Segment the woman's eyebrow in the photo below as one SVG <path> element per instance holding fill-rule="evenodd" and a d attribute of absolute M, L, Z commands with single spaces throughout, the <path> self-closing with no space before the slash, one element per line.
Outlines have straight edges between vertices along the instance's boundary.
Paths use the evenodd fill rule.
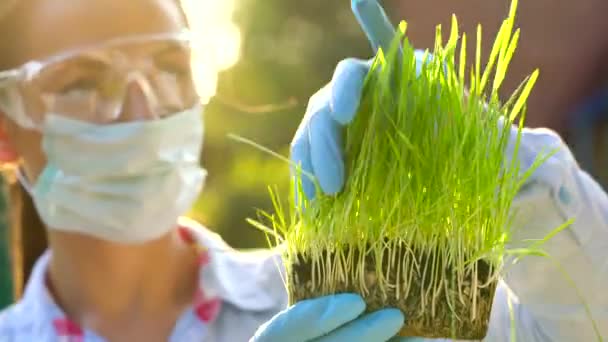
<path fill-rule="evenodd" d="M 175 42 L 171 41 L 173 42 L 166 42 L 155 44 L 153 44 L 150 46 L 148 51 L 144 51 L 151 55 L 156 56 L 174 52 L 184 50 L 183 43 L 181 42 Z"/>
<path fill-rule="evenodd" d="M 91 55 L 84 55 L 76 57 L 71 61 L 74 63 L 73 66 L 90 69 L 99 69 L 107 67 L 111 62 L 108 58 L 102 58 L 101 56 Z"/>

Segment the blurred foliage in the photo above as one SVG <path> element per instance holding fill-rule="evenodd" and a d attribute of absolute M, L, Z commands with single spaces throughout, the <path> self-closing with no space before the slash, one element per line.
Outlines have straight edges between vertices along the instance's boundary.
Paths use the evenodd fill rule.
<path fill-rule="evenodd" d="M 272 211 L 267 186 L 278 186 L 282 198 L 288 199 L 289 168 L 286 163 L 244 144 L 230 140 L 226 134 L 231 133 L 244 137 L 287 157 L 290 142 L 305 111 L 309 97 L 329 81 L 337 63 L 347 57 L 369 58 L 373 55 L 364 34 L 352 14 L 349 0 L 318 0 L 296 1 L 272 0 L 236 0 L 234 19 L 242 34 L 241 55 L 237 64 L 220 75 L 217 95 L 208 106 L 205 114 L 206 132 L 203 162 L 209 172 L 205 190 L 190 216 L 222 235 L 227 242 L 236 248 L 267 247 L 265 236 L 246 222 L 245 218 L 255 218 L 257 209 Z M 534 126 L 542 126 L 558 129 L 561 115 L 557 115 L 556 108 L 569 108 L 555 99 L 562 99 L 571 93 L 574 104 L 576 99 L 576 91 L 564 92 L 558 85 L 565 85 L 572 91 L 574 84 L 569 82 L 556 82 L 552 77 L 570 78 L 555 71 L 551 54 L 575 51 L 571 64 L 581 65 L 579 51 L 589 51 L 591 57 L 597 55 L 597 51 L 591 51 L 588 46 L 572 49 L 578 39 L 574 38 L 567 44 L 555 44 L 554 50 L 546 48 L 547 39 L 543 24 L 561 25 L 568 13 L 567 9 L 546 11 L 546 7 L 525 2 L 521 3 L 519 24 L 526 36 L 511 65 L 512 75 L 505 82 L 505 89 L 513 90 L 530 71 L 540 66 L 541 74 L 537 88 L 532 95 L 527 121 Z M 509 0 L 490 2 L 479 0 L 456 2 L 445 0 L 431 0 L 424 2 L 408 2 L 397 0 L 382 0 L 382 4 L 394 21 L 408 19 L 408 35 L 417 48 L 432 48 L 435 24 L 448 24 L 452 13 L 456 13 L 464 31 L 474 36 L 476 24 L 482 22 L 485 35 L 493 36 L 507 12 Z M 561 31 L 550 36 L 552 42 L 560 42 L 563 35 Z M 569 68 L 577 74 L 582 71 L 577 68 Z M 537 19 L 541 14 L 548 17 L 544 20 Z M 568 25 L 563 30 L 572 30 Z M 490 52 L 484 51 L 483 58 Z"/>
<path fill-rule="evenodd" d="M 350 1 L 306 0 L 302 1 L 266 0 L 237 0 L 236 11 L 234 18 L 242 33 L 241 55 L 238 64 L 221 74 L 217 94 L 205 111 L 206 136 L 202 160 L 209 173 L 204 192 L 191 213 L 192 217 L 218 233 L 234 248 L 267 247 L 265 236 L 246 222 L 246 218 L 255 218 L 257 209 L 272 210 L 267 186 L 276 186 L 285 200 L 289 194 L 289 167 L 287 163 L 247 145 L 230 140 L 226 135 L 231 133 L 254 141 L 287 157 L 290 142 L 305 111 L 308 98 L 330 80 L 336 64 L 345 57 L 369 58 L 372 54 L 364 35 L 351 12 Z"/>
<path fill-rule="evenodd" d="M 1 310 L 13 302 L 14 298 L 12 278 L 13 278 L 11 252 L 9 234 L 9 219 L 8 200 L 9 198 L 7 190 L 8 185 L 4 177 L 0 177 L 0 310 Z"/>

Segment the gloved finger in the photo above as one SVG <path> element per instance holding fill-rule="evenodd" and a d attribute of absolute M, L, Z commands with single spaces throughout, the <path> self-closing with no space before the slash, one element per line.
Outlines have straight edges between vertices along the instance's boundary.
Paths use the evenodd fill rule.
<path fill-rule="evenodd" d="M 425 51 L 416 49 L 418 50 L 414 50 L 416 73 L 416 78 L 420 77 L 422 70 L 423 65 L 427 64 L 431 62 L 433 58 L 433 54 L 426 54 Z"/>
<path fill-rule="evenodd" d="M 364 316 L 334 331 L 327 335 L 315 340 L 315 342 L 336 342 L 340 341 L 361 342 L 366 342 L 370 341 L 379 342 L 384 342 L 389 340 L 399 332 L 404 323 L 404 316 L 400 310 L 394 309 L 384 309 Z"/>
<path fill-rule="evenodd" d="M 329 104 L 321 109 L 311 117 L 308 130 L 310 147 L 310 155 L 314 173 L 320 186 L 324 193 L 329 194 L 334 194 L 340 191 L 344 182 L 344 164 L 342 154 L 342 137 L 341 126 L 331 116 Z"/>
<path fill-rule="evenodd" d="M 355 319 L 362 314 L 366 306 L 364 301 L 359 295 L 353 294 L 339 294 L 302 301 L 283 311 L 261 327 L 252 339 L 253 342 L 282 342 L 286 341 L 301 342 L 309 341 L 327 334 L 332 331 Z"/>
<path fill-rule="evenodd" d="M 422 342 L 427 341 L 429 340 L 417 337 L 404 337 L 396 336 L 389 340 L 389 342 Z"/>
<path fill-rule="evenodd" d="M 335 70 L 331 83 L 330 105 L 332 118 L 342 125 L 350 123 L 354 117 L 359 107 L 364 81 L 371 66 L 371 61 L 366 61 L 350 58 L 339 62 Z"/>
<path fill-rule="evenodd" d="M 290 151 L 291 159 L 295 165 L 299 166 L 299 170 L 292 166 L 292 172 L 294 176 L 298 177 L 299 181 L 301 182 L 302 190 L 307 198 L 312 199 L 315 195 L 315 188 L 313 180 L 307 174 L 312 174 L 313 168 L 311 158 L 311 152 L 309 140 L 308 127 L 306 126 L 297 132 L 295 137 L 291 145 Z M 299 205 L 301 200 L 298 195 L 297 183 L 296 182 L 295 197 L 295 203 Z"/>
<path fill-rule="evenodd" d="M 290 155 L 291 160 L 295 165 L 299 165 L 301 173 L 299 175 L 296 168 L 292 167 L 292 173 L 301 181 L 304 194 L 308 199 L 313 199 L 316 191 L 315 180 L 310 177 L 315 175 L 311 159 L 310 134 L 310 123 L 313 116 L 317 115 L 328 106 L 330 89 L 328 84 L 311 97 L 307 106 L 306 112 L 298 128 L 291 144 Z M 297 183 L 295 194 L 296 194 L 295 203 L 299 206 L 300 200 L 297 196 Z"/>
<path fill-rule="evenodd" d="M 387 52 L 395 36 L 396 32 L 385 12 L 377 0 L 352 0 L 351 6 L 355 16 L 371 44 L 375 53 L 381 48 Z"/>

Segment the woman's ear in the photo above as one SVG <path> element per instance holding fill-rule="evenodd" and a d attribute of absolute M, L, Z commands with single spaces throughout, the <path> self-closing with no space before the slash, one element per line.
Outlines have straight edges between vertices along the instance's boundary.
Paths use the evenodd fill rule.
<path fill-rule="evenodd" d="M 12 144 L 10 140 L 8 135 L 7 124 L 7 119 L 1 111 L 0 113 L 0 164 L 10 163 L 14 163 L 18 161 L 19 156 Z"/>

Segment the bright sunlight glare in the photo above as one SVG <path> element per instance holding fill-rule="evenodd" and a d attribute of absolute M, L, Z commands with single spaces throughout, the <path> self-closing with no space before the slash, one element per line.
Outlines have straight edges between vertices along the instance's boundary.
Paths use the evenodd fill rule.
<path fill-rule="evenodd" d="M 192 58 L 192 62 L 196 86 L 203 100 L 207 100 L 215 95 L 218 73 L 231 67 L 237 62 L 240 56 L 241 38 L 241 33 L 238 27 L 233 21 L 233 15 L 235 8 L 235 0 L 181 0 L 186 15 L 193 34 L 194 48 Z"/>

